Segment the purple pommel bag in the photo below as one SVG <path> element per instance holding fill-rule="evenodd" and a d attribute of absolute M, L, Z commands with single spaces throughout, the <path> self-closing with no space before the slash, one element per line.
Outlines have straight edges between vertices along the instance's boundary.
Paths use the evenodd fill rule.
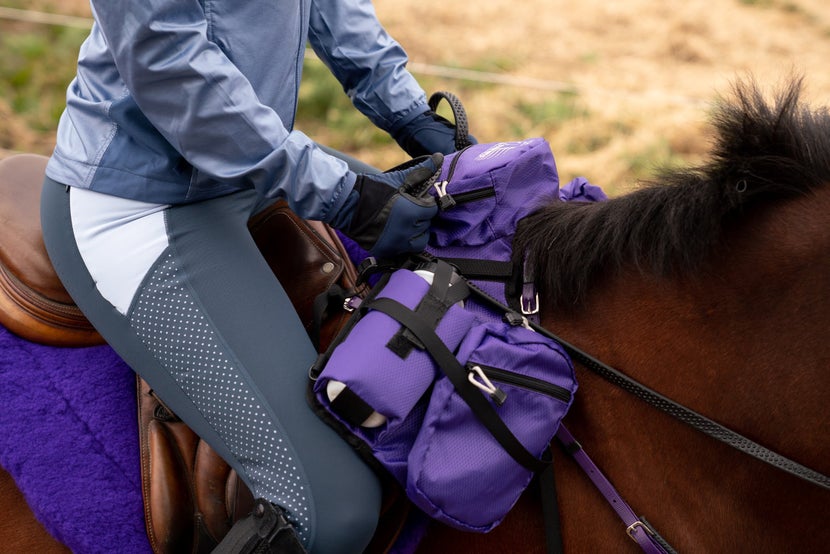
<path fill-rule="evenodd" d="M 433 195 L 441 210 L 432 225 L 428 250 L 386 271 L 315 368 L 312 399 L 318 413 L 403 486 L 410 500 L 428 515 L 458 529 L 485 533 L 500 523 L 536 473 L 547 467 L 547 449 L 572 401 L 577 385 L 570 359 L 558 343 L 529 325 L 535 301 L 531 275 L 513 259 L 512 242 L 517 223 L 542 203 L 555 200 L 559 192 L 556 166 L 548 144 L 540 138 L 521 141 L 473 145 L 447 156 L 438 175 L 419 189 L 406 191 L 416 196 Z"/>
<path fill-rule="evenodd" d="M 478 286 L 495 298 L 528 315 L 537 309 L 532 276 L 513 263 L 512 240 L 518 222 L 542 204 L 557 199 L 559 179 L 554 158 L 548 143 L 543 138 L 531 138 L 520 141 L 476 144 L 446 156 L 439 175 L 425 192 L 435 197 L 440 209 L 439 216 L 434 219 L 427 252 L 450 261 Z"/>

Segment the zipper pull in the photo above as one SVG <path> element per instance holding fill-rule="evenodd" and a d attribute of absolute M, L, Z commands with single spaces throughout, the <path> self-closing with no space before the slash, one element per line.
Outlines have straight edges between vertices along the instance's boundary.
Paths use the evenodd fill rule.
<path fill-rule="evenodd" d="M 497 406 L 502 406 L 506 400 L 507 396 L 506 393 L 494 385 L 485 374 L 481 367 L 476 365 L 469 366 L 468 381 L 475 386 L 486 393 L 495 402 Z M 482 379 L 479 382 L 476 378 Z"/>
<path fill-rule="evenodd" d="M 454 198 L 449 194 L 447 193 L 446 189 L 449 183 L 448 179 L 440 182 L 436 181 L 434 187 L 437 193 L 437 200 L 438 206 L 441 211 L 451 208 L 456 205 Z"/>

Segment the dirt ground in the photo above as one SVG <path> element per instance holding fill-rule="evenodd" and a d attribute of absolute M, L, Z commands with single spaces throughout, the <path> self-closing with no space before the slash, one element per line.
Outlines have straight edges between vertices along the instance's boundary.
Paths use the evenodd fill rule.
<path fill-rule="evenodd" d="M 793 74 L 805 76 L 806 96 L 817 104 L 830 104 L 830 74 L 825 67 L 830 55 L 830 5 L 824 0 L 692 0 L 687 2 L 646 0 L 565 2 L 561 0 L 477 0 L 473 2 L 449 2 L 445 0 L 374 0 L 379 17 L 410 54 L 412 72 L 432 87 L 462 92 L 474 135 L 483 142 L 542 136 L 551 141 L 563 180 L 582 175 L 614 192 L 625 190 L 644 172 L 642 167 L 671 161 L 691 164 L 705 153 L 708 144 L 706 114 L 717 93 L 727 93 L 732 82 L 750 74 L 769 91 Z M 84 16 L 89 13 L 87 0 L 32 0 L 32 7 Z M 547 109 L 526 109 L 517 124 L 517 106 L 547 105 Z M 370 153 L 356 152 L 374 163 L 383 164 Z M 564 102 L 571 108 L 565 115 L 555 109 Z"/>

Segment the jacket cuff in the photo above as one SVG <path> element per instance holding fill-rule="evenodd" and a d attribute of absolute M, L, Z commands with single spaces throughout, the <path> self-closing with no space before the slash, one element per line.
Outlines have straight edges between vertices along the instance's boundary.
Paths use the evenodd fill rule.
<path fill-rule="evenodd" d="M 388 133 L 393 137 L 395 137 L 401 133 L 410 123 L 423 114 L 431 110 L 430 109 L 427 103 L 418 103 L 411 109 L 402 113 L 401 115 L 388 130 Z"/>

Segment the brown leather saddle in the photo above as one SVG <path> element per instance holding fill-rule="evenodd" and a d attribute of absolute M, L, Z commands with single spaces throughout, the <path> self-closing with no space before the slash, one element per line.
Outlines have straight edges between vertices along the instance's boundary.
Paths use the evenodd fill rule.
<path fill-rule="evenodd" d="M 143 496 L 148 537 L 154 553 L 210 552 L 222 539 L 235 522 L 250 513 L 254 499 L 245 485 L 225 462 L 155 396 L 147 383 L 137 377 L 137 389 Z M 0 290 L 0 324 L 26 340 L 44 344 L 67 346 L 87 346 L 103 344 L 103 340 L 74 304 L 52 268 L 41 235 L 39 202 L 47 157 L 21 154 L 0 161 Z M 313 324 L 313 303 L 318 294 L 337 284 L 348 290 L 355 287 L 356 272 L 336 234 L 325 223 L 301 220 L 281 201 L 251 219 L 249 228 L 263 255 L 287 292 L 307 329 L 311 331 Z M 399 535 L 411 505 L 398 487 L 387 487 L 378 530 L 366 553 L 386 553 Z M 346 311 L 326 315 L 319 331 L 321 352 L 349 317 Z M 280 237 L 279 245 L 270 237 Z"/>

